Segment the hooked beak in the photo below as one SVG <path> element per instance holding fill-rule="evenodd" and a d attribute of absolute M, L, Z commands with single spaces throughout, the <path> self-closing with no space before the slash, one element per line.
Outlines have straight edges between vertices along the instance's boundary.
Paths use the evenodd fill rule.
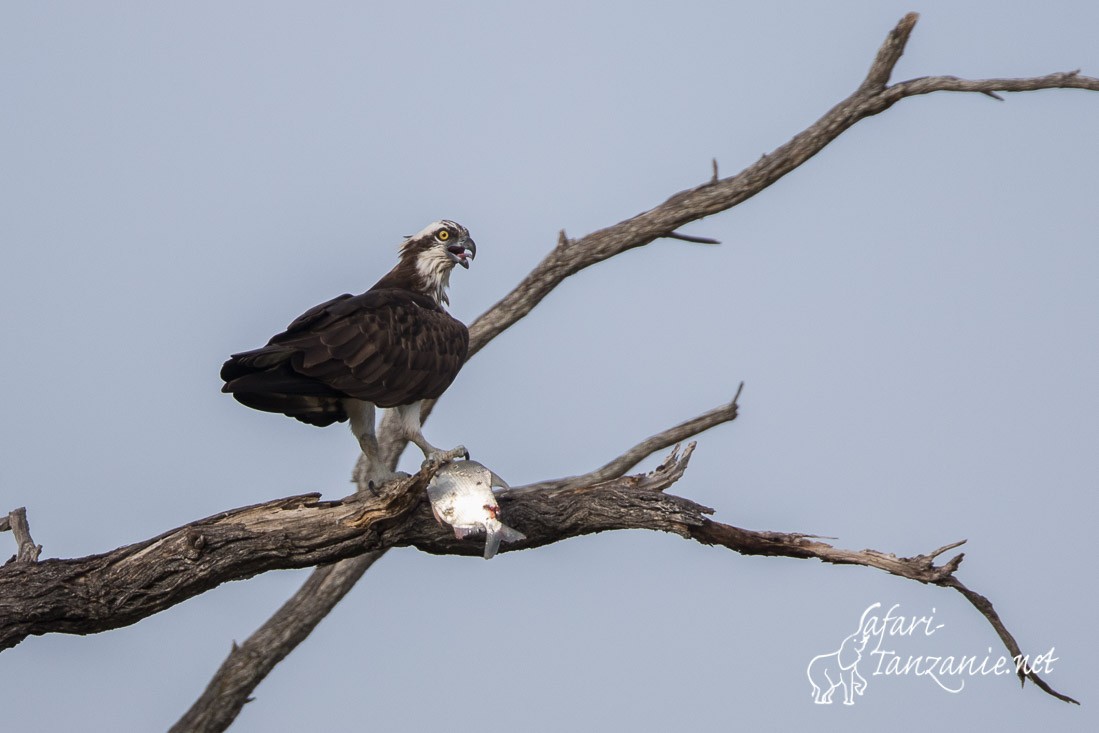
<path fill-rule="evenodd" d="M 466 238 L 463 242 L 447 247 L 447 251 L 454 262 L 467 269 L 469 268 L 469 260 L 475 259 L 476 249 L 476 243 L 470 238 Z"/>

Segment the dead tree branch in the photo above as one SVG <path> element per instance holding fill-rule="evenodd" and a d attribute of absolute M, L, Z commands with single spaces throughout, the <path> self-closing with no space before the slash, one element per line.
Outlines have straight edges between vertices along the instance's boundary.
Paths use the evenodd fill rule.
<path fill-rule="evenodd" d="M 598 469 L 583 475 L 545 481 L 514 488 L 513 491 L 535 491 L 574 487 L 593 484 L 622 476 L 641 461 L 658 451 L 682 442 L 720 424 L 734 420 L 738 414 L 738 401 L 744 385 L 742 381 L 731 403 L 713 409 L 701 415 L 648 438 Z"/>
<path fill-rule="evenodd" d="M 234 646 L 201 696 L 172 729 L 181 731 L 223 731 L 229 726 L 249 699 L 253 690 L 279 662 L 293 650 L 351 589 L 355 583 L 388 549 L 379 549 L 358 557 L 342 560 L 334 565 L 318 568 L 295 595 L 241 646 Z M 731 402 L 644 440 L 602 468 L 580 477 L 539 483 L 513 491 L 555 488 L 575 488 L 619 477 L 639 462 L 655 452 L 692 437 L 723 422 L 735 419 L 738 410 L 737 401 L 743 388 L 743 382 Z M 393 468 L 403 444 L 393 441 L 384 456 Z M 356 478 L 359 497 L 369 495 L 362 481 Z M 310 603 L 302 602 L 316 594 L 324 595 L 323 602 Z"/>
<path fill-rule="evenodd" d="M 419 502 L 434 471 L 425 469 L 413 476 L 386 484 L 374 494 L 358 495 L 347 501 L 321 501 L 318 494 L 300 495 L 223 512 L 170 531 L 159 536 L 103 554 L 71 560 L 49 559 L 34 563 L 12 563 L 0 568 L 0 651 L 15 645 L 27 636 L 48 633 L 89 634 L 126 626 L 231 580 L 244 579 L 269 570 L 310 567 L 384 548 L 377 538 L 387 522 L 404 515 Z"/>
<path fill-rule="evenodd" d="M 28 636 L 58 632 L 88 634 L 130 624 L 225 582 L 246 578 L 267 570 L 308 566 L 395 547 L 413 546 L 427 553 L 476 556 L 483 552 L 479 542 L 456 539 L 451 531 L 436 522 L 423 495 L 430 470 L 384 486 L 377 497 L 358 494 L 345 501 L 321 502 L 316 495 L 297 496 L 222 513 L 187 525 L 147 541 L 88 558 L 9 564 L 0 570 L 0 650 L 13 646 Z M 722 546 L 745 555 L 779 556 L 877 568 L 897 576 L 959 590 L 996 628 L 1014 654 L 1019 649 L 988 601 L 953 578 L 963 555 L 936 566 L 935 557 L 960 543 L 954 543 L 929 554 L 907 558 L 872 550 L 853 551 L 836 548 L 808 534 L 750 531 L 708 519 L 712 509 L 664 492 L 685 473 L 694 443 L 680 453 L 678 447 L 652 472 L 579 486 L 502 494 L 501 511 L 528 539 L 501 549 L 512 551 L 552 544 L 568 538 L 610 530 L 642 529 L 666 531 L 705 544 Z M 233 692 L 253 689 L 253 679 L 266 673 L 250 660 L 254 649 L 268 671 L 279 659 L 263 650 L 277 647 L 284 657 L 304 636 L 298 620 L 284 628 L 294 631 L 293 639 L 270 629 L 230 652 L 233 669 L 218 675 L 195 707 L 175 726 L 179 730 L 224 729 L 248 699 Z M 338 565 L 319 571 L 279 613 L 298 618 L 312 605 L 330 606 L 339 598 L 341 581 L 326 584 L 320 573 L 340 573 Z M 1029 676 L 1043 689 L 1065 701 L 1076 701 L 1053 690 L 1032 672 Z M 314 603 L 306 596 L 321 588 L 326 596 Z"/>
<path fill-rule="evenodd" d="M 170 733 L 182 733 L 201 730 L 224 730 L 239 714 L 243 706 L 250 701 L 252 692 L 271 670 L 307 637 L 321 620 L 328 614 L 362 575 L 385 551 L 377 550 L 352 559 L 318 567 L 302 586 L 279 610 L 241 645 L 233 644 L 229 655 L 201 695 L 183 717 L 170 729 Z"/>
<path fill-rule="evenodd" d="M 78 560 L 51 560 L 35 563 L 21 538 L 19 560 L 0 569 L 0 650 L 30 635 L 54 632 L 87 633 L 125 625 L 230 579 L 239 579 L 277 567 L 298 567 L 341 561 L 336 566 L 320 568 L 295 597 L 245 644 L 233 650 L 197 706 L 220 706 L 221 713 L 183 719 L 195 730 L 222 730 L 229 725 L 258 681 L 308 633 L 387 547 L 410 543 L 426 551 L 480 554 L 475 544 L 463 545 L 429 521 L 422 505 L 404 517 L 393 505 L 374 506 L 366 527 L 343 525 L 348 510 L 367 511 L 371 500 L 360 495 L 345 502 L 320 502 L 311 494 L 228 512 L 111 553 Z M 809 127 L 734 176 L 720 179 L 715 159 L 712 178 L 622 222 L 574 240 L 561 233 L 555 246 L 521 283 L 471 325 L 470 357 L 521 319 L 565 279 L 594 264 L 662 238 L 697 240 L 677 233 L 680 227 L 736 206 L 759 193 L 802 164 L 859 121 L 885 111 L 904 98 L 939 91 L 974 92 L 1000 99 L 999 93 L 1071 88 L 1099 91 L 1099 80 L 1068 71 L 1034 78 L 966 80 L 950 76 L 926 77 L 888 84 L 919 17 L 913 13 L 904 17 L 885 39 L 861 85 Z M 778 555 L 876 567 L 903 577 L 955 588 L 988 617 L 1010 650 L 1018 649 L 986 599 L 965 588 L 954 577 L 961 555 L 938 567 L 933 562 L 937 553 L 905 559 L 880 553 L 839 550 L 805 535 L 747 531 L 705 519 L 708 509 L 650 489 L 643 491 L 621 476 L 633 459 L 628 453 L 596 471 L 506 498 L 504 511 L 530 539 L 512 550 L 544 544 L 580 533 L 630 527 L 662 529 L 748 554 Z M 379 436 L 391 467 L 405 446 L 386 419 Z M 327 601 L 316 604 L 294 604 L 306 590 L 324 587 Z M 569 506 L 593 518 L 591 524 L 559 524 Z M 69 589 L 67 598 L 57 597 L 60 588 Z M 633 449 L 645 451 L 649 440 Z M 1058 695 L 1034 677 L 1041 688 Z"/>
<path fill-rule="evenodd" d="M 888 36 L 860 87 L 800 134 L 732 177 L 713 180 L 675 194 L 662 204 L 619 223 L 554 248 L 526 278 L 471 326 L 470 356 L 527 314 L 565 278 L 601 261 L 669 235 L 685 225 L 733 207 L 758 194 L 821 151 L 830 142 L 862 119 L 881 113 L 903 98 L 939 91 L 978 92 L 1018 92 L 1060 88 L 1073 88 L 1099 91 L 1099 79 L 1069 72 L 1024 79 L 994 79 L 969 81 L 947 76 L 921 78 L 886 86 L 919 16 L 912 12 L 904 17 Z"/>
<path fill-rule="evenodd" d="M 12 511 L 6 516 L 0 519 L 0 532 L 7 531 L 12 531 L 18 547 L 17 554 L 8 560 L 8 563 L 33 563 L 37 561 L 42 549 L 42 545 L 36 545 L 31 537 L 29 523 L 26 516 L 26 510 L 23 506 Z"/>

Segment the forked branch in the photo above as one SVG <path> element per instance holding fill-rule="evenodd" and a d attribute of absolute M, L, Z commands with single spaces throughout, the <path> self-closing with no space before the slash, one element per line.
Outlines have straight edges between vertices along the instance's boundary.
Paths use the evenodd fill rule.
<path fill-rule="evenodd" d="M 300 643 L 347 592 L 369 567 L 388 550 L 383 549 L 317 569 L 293 598 L 269 619 L 240 648 L 235 644 L 202 695 L 172 729 L 180 731 L 222 731 L 235 719 L 255 688 L 277 664 Z M 589 476 L 600 474 L 587 483 L 617 478 L 653 453 L 736 417 L 736 405 L 743 383 L 733 401 L 643 441 L 607 465 L 615 467 L 610 471 L 592 472 Z M 314 596 L 314 588 L 322 588 L 323 603 L 304 604 L 300 599 Z M 554 482 L 544 482 L 538 485 L 549 488 Z M 391 448 L 389 458 L 395 462 L 396 455 Z M 360 486 L 360 494 L 367 495 L 365 488 Z M 565 484 L 559 483 L 552 488 L 563 488 Z"/>
<path fill-rule="evenodd" d="M 11 530 L 18 546 L 17 554 L 8 560 L 8 562 L 31 563 L 37 561 L 42 549 L 42 545 L 36 545 L 31 537 L 29 524 L 24 506 L 11 511 L 7 516 L 0 517 L 0 532 Z"/>
<path fill-rule="evenodd" d="M 182 527 L 148 541 L 89 558 L 10 564 L 0 570 L 0 650 L 14 645 L 29 635 L 58 632 L 86 634 L 130 624 L 217 585 L 268 570 L 332 562 L 354 554 L 375 558 L 380 550 L 411 545 L 427 553 L 478 556 L 483 552 L 479 541 L 461 540 L 435 520 L 423 494 L 430 470 L 382 487 L 378 496 L 357 494 L 345 501 L 321 502 L 316 495 L 299 496 L 226 512 Z M 877 568 L 897 576 L 959 590 L 990 621 L 1014 656 L 1019 649 L 988 601 L 954 579 L 962 554 L 938 566 L 934 558 L 961 543 L 950 544 L 929 554 L 908 558 L 872 550 L 853 551 L 837 548 L 809 534 L 752 531 L 711 520 L 712 509 L 665 491 L 684 475 L 695 443 L 680 452 L 678 446 L 651 472 L 584 485 L 534 491 L 508 492 L 499 497 L 502 515 L 527 538 L 501 549 L 508 551 L 533 548 L 592 533 L 623 529 L 659 530 L 747 555 L 779 556 Z M 270 647 L 286 653 L 309 632 L 298 623 L 315 606 L 331 609 L 340 594 L 340 581 L 326 584 L 326 578 L 341 573 L 339 565 L 320 569 L 280 613 L 298 618 L 293 624 L 270 624 L 241 647 L 234 648 L 215 682 L 177 726 L 179 730 L 209 729 L 229 722 L 238 713 L 255 681 L 282 658 L 266 654 Z M 1054 691 L 1032 671 L 1027 676 L 1049 693 L 1070 703 L 1076 700 Z M 275 631 L 293 636 L 284 640 Z M 324 598 L 309 598 L 318 591 Z"/>

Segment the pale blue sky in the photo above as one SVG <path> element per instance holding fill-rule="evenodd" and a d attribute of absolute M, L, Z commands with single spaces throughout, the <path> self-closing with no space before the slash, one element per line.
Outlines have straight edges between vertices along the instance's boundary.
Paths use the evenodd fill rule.
<path fill-rule="evenodd" d="M 431 557 L 410 549 L 390 553 L 256 693 L 233 730 L 482 728 L 523 729 L 944 728 L 1095 730 L 1096 583 L 1087 552 L 1099 489 L 1099 250 L 1096 246 L 1099 93 L 1049 91 L 1006 98 L 940 94 L 906 101 L 844 134 L 820 155 L 752 201 L 688 229 L 723 241 L 719 248 L 661 241 L 578 274 L 468 365 L 426 427 L 436 445 L 462 443 L 513 485 L 592 469 L 638 440 L 728 399 L 744 379 L 741 418 L 702 437 L 689 471 L 672 491 L 717 508 L 717 519 L 743 527 L 834 535 L 839 546 L 916 554 L 967 537 L 961 580 L 990 597 L 1027 651 L 1058 650 L 1050 684 L 1086 703 L 1073 708 L 1005 679 L 976 679 L 954 696 L 921 679 L 874 679 L 855 707 L 812 705 L 805 669 L 812 656 L 834 650 L 875 600 L 946 624 L 934 640 L 938 654 L 1001 653 L 993 630 L 955 593 L 856 568 L 747 557 L 650 532 L 612 533 L 493 559 Z M 357 446 L 344 427 L 321 430 L 244 408 L 219 392 L 218 367 L 230 352 L 257 346 L 306 308 L 338 293 L 363 291 L 391 266 L 400 237 L 444 216 L 468 225 L 479 246 L 476 263 L 453 277 L 451 312 L 468 323 L 503 295 L 554 245 L 559 228 L 576 237 L 641 211 L 709 177 L 711 157 L 731 174 L 801 130 L 857 86 L 887 31 L 910 9 L 923 14 L 896 75 L 1029 76 L 1077 68 L 1099 76 L 1097 4 L 1016 5 L 908 1 L 817 3 L 558 3 L 538 10 L 519 3 L 185 3 L 5 3 L 0 6 L 0 315 L 6 395 L 0 415 L 0 512 L 23 505 L 47 557 L 102 552 L 224 509 L 300 492 L 344 495 Z M 35 637 L 0 655 L 0 707 L 11 730 L 163 730 L 191 704 L 231 646 L 254 630 L 307 576 L 303 570 L 229 584 L 126 629 L 89 637 Z"/>

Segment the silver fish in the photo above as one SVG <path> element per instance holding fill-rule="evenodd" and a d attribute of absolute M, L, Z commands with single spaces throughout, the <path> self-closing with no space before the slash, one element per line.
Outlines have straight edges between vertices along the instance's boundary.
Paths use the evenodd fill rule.
<path fill-rule="evenodd" d="M 429 482 L 427 491 L 436 520 L 451 526 L 456 537 L 460 539 L 483 530 L 486 534 L 484 559 L 491 559 L 498 551 L 501 541 L 515 542 L 526 539 L 525 535 L 503 524 L 499 519 L 499 505 L 492 490 L 492 486 L 510 488 L 499 476 L 477 461 L 464 460 L 445 464 Z"/>

